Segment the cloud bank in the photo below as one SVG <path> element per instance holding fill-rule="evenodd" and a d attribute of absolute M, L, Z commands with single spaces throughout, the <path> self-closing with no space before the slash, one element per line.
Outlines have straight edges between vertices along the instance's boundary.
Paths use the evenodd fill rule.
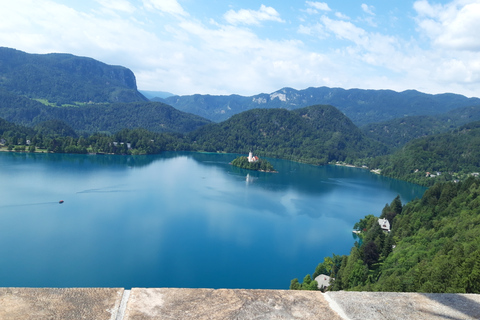
<path fill-rule="evenodd" d="M 366 3 L 353 2 L 348 12 L 334 3 L 307 1 L 293 4 L 280 2 L 276 5 L 245 8 L 217 7 L 216 12 L 208 10 L 208 4 L 196 8 L 192 2 L 172 0 L 92 0 L 85 6 L 76 1 L 36 0 L 17 0 L 3 3 L 0 13 L 0 45 L 34 53 L 65 52 L 94 58 L 110 64 L 123 65 L 135 71 L 139 89 L 167 91 L 179 94 L 192 94 L 196 93 L 253 95 L 262 92 L 271 92 L 287 86 L 299 89 L 321 86 L 402 90 L 411 89 L 432 93 L 453 92 L 477 97 L 480 85 L 480 39 L 476 34 L 480 28 L 480 0 L 455 0 L 442 5 L 426 0 L 418 0 L 405 12 L 392 8 L 389 14 Z M 405 23 L 395 28 L 391 26 L 396 20 Z M 412 30 L 407 35 L 403 30 Z"/>

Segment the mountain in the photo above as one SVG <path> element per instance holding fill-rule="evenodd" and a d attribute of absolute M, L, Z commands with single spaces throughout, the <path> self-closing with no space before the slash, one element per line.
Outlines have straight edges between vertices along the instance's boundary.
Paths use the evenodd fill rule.
<path fill-rule="evenodd" d="M 452 130 L 470 122 L 476 121 L 480 121 L 480 105 L 465 107 L 455 109 L 443 114 L 428 116 L 409 116 L 378 123 L 374 123 L 365 125 L 361 129 L 367 136 L 375 140 L 384 144 L 392 149 L 400 147 L 412 140 L 434 134 L 442 133 Z"/>
<path fill-rule="evenodd" d="M 333 160 L 345 160 L 351 158 L 365 157 L 385 152 L 383 148 L 370 140 L 342 113 L 334 107 L 325 105 L 317 105 L 291 111 L 283 109 L 254 109 L 240 113 L 221 123 L 214 123 L 203 127 L 189 134 L 193 149 L 215 152 L 244 153 L 252 151 L 256 154 L 318 164 L 324 164 Z"/>
<path fill-rule="evenodd" d="M 59 105 L 65 104 L 82 103 L 128 102 L 147 101 L 145 97 L 137 91 L 136 79 L 132 71 L 124 67 L 108 65 L 90 58 L 76 56 L 69 54 L 30 54 L 10 48 L 0 47 L 0 87 L 13 93 L 35 99 L 43 99 Z"/>
<path fill-rule="evenodd" d="M 145 97 L 153 101 L 155 101 L 155 98 L 163 99 L 166 98 L 173 96 L 175 96 L 175 95 L 169 92 L 159 91 L 151 91 L 139 90 Z"/>
<path fill-rule="evenodd" d="M 211 122 L 210 121 L 195 115 L 182 112 L 164 103 L 141 101 L 143 102 L 96 104 L 89 104 L 79 107 L 60 107 L 50 106 L 0 89 L 0 118 L 19 124 L 27 126 L 34 126 L 48 120 L 61 120 L 77 131 L 82 131 L 90 133 L 100 131 L 114 133 L 126 128 L 144 128 L 154 132 L 179 132 L 183 133 L 192 131 Z"/>
<path fill-rule="evenodd" d="M 240 112 L 257 108 L 284 108 L 288 110 L 292 110 L 312 105 L 325 104 L 334 106 L 341 111 L 357 125 L 361 126 L 371 123 L 384 121 L 405 116 L 420 115 L 432 115 L 446 112 L 452 109 L 480 104 L 480 98 L 468 98 L 464 96 L 455 94 L 443 94 L 431 95 L 412 90 L 397 92 L 390 90 L 369 90 L 320 87 L 297 90 L 290 88 L 284 88 L 270 94 L 261 94 L 249 97 L 236 95 L 224 96 L 202 95 L 176 96 L 154 100 L 166 103 L 180 110 L 198 115 L 216 122 L 220 122 Z"/>

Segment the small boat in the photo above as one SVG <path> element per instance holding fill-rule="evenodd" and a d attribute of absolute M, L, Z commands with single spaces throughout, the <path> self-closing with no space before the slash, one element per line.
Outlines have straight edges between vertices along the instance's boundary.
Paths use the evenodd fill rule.
<path fill-rule="evenodd" d="M 60 200 L 59 203 L 60 204 L 64 203 L 64 200 Z"/>

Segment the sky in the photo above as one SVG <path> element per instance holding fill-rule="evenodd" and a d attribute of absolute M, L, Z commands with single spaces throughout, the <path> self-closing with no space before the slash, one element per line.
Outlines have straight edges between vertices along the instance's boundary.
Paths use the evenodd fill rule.
<path fill-rule="evenodd" d="M 139 90 L 165 91 L 180 95 L 199 94 L 225 95 L 236 94 L 249 96 L 261 93 L 271 93 L 284 87 L 290 87 L 298 90 L 321 86 L 346 88 L 406 90 L 412 89 L 428 93 L 457 93 L 472 97 L 480 97 L 480 0 L 435 1 L 431 0 L 370 0 L 319 1 L 185 0 L 0 0 L 0 46 L 13 48 L 30 53 L 69 53 L 93 58 L 108 64 L 125 66 L 135 73 Z"/>

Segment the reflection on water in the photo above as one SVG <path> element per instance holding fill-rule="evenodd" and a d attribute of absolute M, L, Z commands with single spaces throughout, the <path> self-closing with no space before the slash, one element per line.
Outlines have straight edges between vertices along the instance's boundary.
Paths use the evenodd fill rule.
<path fill-rule="evenodd" d="M 334 254 L 347 254 L 353 243 L 351 236 L 354 223 L 368 214 L 379 215 L 384 205 L 399 194 L 404 202 L 421 195 L 425 189 L 414 185 L 374 175 L 365 170 L 331 166 L 318 167 L 274 159 L 268 159 L 279 173 L 267 173 L 246 170 L 228 165 L 238 155 L 171 152 L 154 156 L 111 156 L 0 153 L 0 196 L 0 254 L 2 261 L 0 272 L 0 286 L 55 287 L 187 287 L 287 289 L 291 279 L 311 273 L 324 256 Z M 57 204 L 60 199 L 66 200 L 63 205 Z"/>
<path fill-rule="evenodd" d="M 53 205 L 58 205 L 59 203 L 59 201 L 50 201 L 50 202 L 32 203 L 25 203 L 5 205 L 0 205 L 0 209 L 10 208 L 17 207 L 25 207 L 34 206 Z"/>

